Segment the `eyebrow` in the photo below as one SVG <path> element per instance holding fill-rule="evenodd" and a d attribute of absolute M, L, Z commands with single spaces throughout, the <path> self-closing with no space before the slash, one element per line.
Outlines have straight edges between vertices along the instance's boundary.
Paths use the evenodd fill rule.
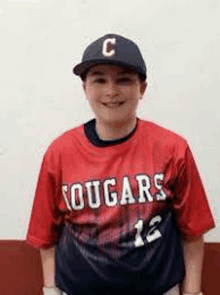
<path fill-rule="evenodd" d="M 95 72 L 91 72 L 90 75 L 93 76 L 97 76 L 95 75 L 101 76 L 99 75 L 104 75 L 104 73 L 99 71 L 93 71 Z"/>
<path fill-rule="evenodd" d="M 123 70 L 117 74 L 120 75 L 127 74 L 131 74 L 136 73 L 131 70 L 127 70 L 125 69 Z M 90 75 L 93 76 L 102 76 L 106 73 L 99 71 L 93 71 L 95 72 L 91 72 Z"/>

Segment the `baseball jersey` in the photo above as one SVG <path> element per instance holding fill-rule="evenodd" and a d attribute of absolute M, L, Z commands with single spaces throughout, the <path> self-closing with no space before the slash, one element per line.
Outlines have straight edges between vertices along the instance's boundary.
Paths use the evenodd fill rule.
<path fill-rule="evenodd" d="M 128 136 L 119 140 L 106 142 L 99 139 L 95 129 L 95 119 L 66 132 L 53 141 L 47 150 L 44 156 L 38 180 L 26 242 L 38 248 L 46 248 L 56 245 L 55 263 L 56 267 L 55 278 L 56 285 L 68 294 L 97 294 L 98 290 L 105 294 L 114 292 L 115 288 L 148 294 L 162 294 L 184 279 L 185 272 L 181 236 L 200 236 L 215 226 L 212 214 L 207 199 L 192 153 L 186 140 L 180 136 L 154 123 L 137 118 L 136 129 Z"/>

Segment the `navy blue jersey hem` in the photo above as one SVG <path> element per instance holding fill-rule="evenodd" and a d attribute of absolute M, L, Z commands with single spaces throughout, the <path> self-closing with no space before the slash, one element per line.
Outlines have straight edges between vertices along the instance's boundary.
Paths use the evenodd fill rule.
<path fill-rule="evenodd" d="M 66 225 L 63 230 L 60 241 L 56 247 L 56 272 L 55 281 L 57 286 L 69 295 L 72 295 L 70 290 L 74 290 L 73 295 L 80 294 L 90 295 L 95 294 L 100 290 L 100 294 L 107 290 L 112 290 L 112 294 L 116 290 L 132 289 L 139 294 L 159 295 L 164 293 L 177 284 L 182 282 L 185 272 L 181 238 L 173 217 L 173 212 L 168 209 L 161 214 L 164 221 L 159 229 L 163 237 L 143 247 L 129 249 L 130 241 L 129 236 L 122 242 L 123 246 L 127 242 L 126 254 L 124 256 L 124 247 L 121 254 L 117 257 L 112 258 L 109 248 L 106 245 L 106 252 L 102 252 L 103 248 L 100 249 L 99 244 L 95 245 L 86 243 L 79 240 L 74 235 L 74 228 L 70 225 Z M 116 252 L 120 254 L 120 246 L 119 244 Z M 90 243 L 94 243 L 93 239 Z"/>

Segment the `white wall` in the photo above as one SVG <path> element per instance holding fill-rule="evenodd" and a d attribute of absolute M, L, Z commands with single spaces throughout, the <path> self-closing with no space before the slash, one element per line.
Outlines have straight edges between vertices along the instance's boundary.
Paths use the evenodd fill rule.
<path fill-rule="evenodd" d="M 148 80 L 149 86 L 145 96 L 145 101 L 141 103 L 138 113 L 140 117 L 152 120 L 184 136 L 188 141 L 194 153 L 216 220 L 217 227 L 204 236 L 206 241 L 220 242 L 220 204 L 219 193 L 220 155 L 220 117 L 219 113 L 220 51 L 220 2 L 216 0 L 156 0 L 152 1 L 140 0 L 133 1 L 117 0 L 106 1 L 98 0 L 66 0 L 24 1 L 13 0 L 0 2 L 0 152 L 0 193 L 1 197 L 0 216 L 0 238 L 5 239 L 25 239 L 38 174 L 43 154 L 51 141 L 65 130 L 88 120 L 93 116 L 85 99 L 79 78 L 72 74 L 72 67 L 81 60 L 82 53 L 86 46 L 99 37 L 111 31 L 132 39 L 138 43 L 144 56 L 148 69 Z"/>

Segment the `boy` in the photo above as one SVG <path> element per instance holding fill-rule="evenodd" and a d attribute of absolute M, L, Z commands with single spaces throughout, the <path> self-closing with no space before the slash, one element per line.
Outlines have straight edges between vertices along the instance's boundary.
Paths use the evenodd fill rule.
<path fill-rule="evenodd" d="M 214 227 L 214 222 L 202 184 L 191 152 L 186 140 L 180 136 L 153 123 L 137 118 L 136 113 L 139 100 L 143 97 L 147 86 L 146 79 L 146 66 L 140 51 L 133 41 L 115 34 L 109 34 L 100 38 L 87 47 L 81 63 L 74 67 L 74 73 L 82 78 L 85 94 L 95 115 L 94 119 L 63 134 L 50 145 L 44 157 L 39 177 L 27 238 L 27 243 L 39 248 L 41 253 L 44 278 L 44 295 L 61 294 L 61 290 L 69 295 L 78 294 L 110 294 L 121 290 L 135 292 L 148 295 L 174 295 L 179 294 L 178 284 L 182 286 L 183 294 L 201 295 L 201 273 L 203 257 L 203 234 Z"/>

